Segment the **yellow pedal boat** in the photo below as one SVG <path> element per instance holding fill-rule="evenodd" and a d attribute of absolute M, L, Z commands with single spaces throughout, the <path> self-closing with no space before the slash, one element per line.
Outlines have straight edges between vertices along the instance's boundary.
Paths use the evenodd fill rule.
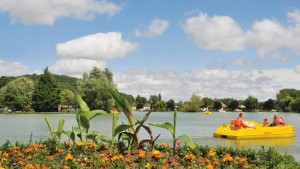
<path fill-rule="evenodd" d="M 225 124 L 217 128 L 214 133 L 214 137 L 218 137 L 232 139 L 248 139 L 267 138 L 274 138 L 293 137 L 294 135 L 294 127 L 291 125 L 285 124 L 287 125 L 281 126 L 263 127 L 263 125 L 258 123 L 254 121 L 247 121 L 250 123 L 254 123 L 256 127 L 257 128 L 238 128 L 234 127 L 230 124 Z"/>

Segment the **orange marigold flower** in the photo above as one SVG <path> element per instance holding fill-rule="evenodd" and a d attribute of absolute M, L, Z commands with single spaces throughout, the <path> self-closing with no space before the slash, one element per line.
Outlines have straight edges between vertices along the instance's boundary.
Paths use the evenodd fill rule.
<path fill-rule="evenodd" d="M 17 153 L 17 157 L 23 157 L 25 156 L 21 153 Z"/>
<path fill-rule="evenodd" d="M 223 161 L 228 161 L 229 162 L 233 161 L 233 157 L 230 157 L 232 156 L 228 153 L 226 153 L 223 159 Z"/>
<path fill-rule="evenodd" d="M 19 161 L 18 164 L 21 165 L 25 162 L 22 161 Z"/>
<path fill-rule="evenodd" d="M 2 155 L 2 151 L 0 151 L 0 155 Z"/>
<path fill-rule="evenodd" d="M 60 153 L 65 152 L 63 151 L 65 150 L 61 149 L 56 150 L 59 152 L 57 153 Z"/>
<path fill-rule="evenodd" d="M 166 143 L 162 143 L 161 146 L 163 148 L 167 148 L 168 146 L 168 144 Z"/>
<path fill-rule="evenodd" d="M 206 167 L 206 169 L 213 169 L 215 167 L 211 164 L 208 164 Z"/>
<path fill-rule="evenodd" d="M 177 141 L 176 144 L 178 146 L 182 145 L 182 142 L 181 141 Z"/>
<path fill-rule="evenodd" d="M 19 151 L 20 149 L 20 147 L 16 146 L 12 147 L 14 148 L 14 151 Z"/>
<path fill-rule="evenodd" d="M 26 149 L 25 152 L 28 153 L 34 151 L 34 148 L 30 147 Z"/>
<path fill-rule="evenodd" d="M 66 161 L 71 160 L 75 159 L 74 158 L 73 155 L 71 155 L 70 153 L 66 155 L 65 158 Z"/>
<path fill-rule="evenodd" d="M 209 153 L 208 156 L 214 156 L 216 153 L 216 149 L 215 148 L 211 148 Z"/>
<path fill-rule="evenodd" d="M 39 167 L 40 169 L 40 164 L 35 164 L 34 167 L 38 169 Z"/>
<path fill-rule="evenodd" d="M 142 150 L 139 150 L 139 157 L 144 158 L 146 155 L 146 151 Z"/>
<path fill-rule="evenodd" d="M 25 169 L 34 169 L 34 166 L 31 164 L 26 164 Z"/>
<path fill-rule="evenodd" d="M 66 145 L 70 147 L 72 146 L 72 144 L 69 140 L 67 143 L 66 141 Z"/>
<path fill-rule="evenodd" d="M 7 159 L 5 158 L 1 158 L 1 161 L 7 161 Z"/>
<path fill-rule="evenodd" d="M 156 150 L 155 149 L 152 153 L 152 154 L 155 158 L 159 158 L 163 156 L 162 155 L 160 151 Z"/>
<path fill-rule="evenodd" d="M 54 156 L 47 156 L 46 159 L 51 160 L 51 161 L 55 159 Z"/>
<path fill-rule="evenodd" d="M 191 154 L 187 154 L 186 156 L 185 154 L 185 158 L 189 160 L 192 160 L 196 158 L 195 155 Z"/>
<path fill-rule="evenodd" d="M 220 163 L 216 160 L 211 163 L 214 167 L 215 166 L 219 164 Z"/>
<path fill-rule="evenodd" d="M 247 159 L 247 157 L 242 157 L 240 160 L 240 161 L 245 162 Z"/>

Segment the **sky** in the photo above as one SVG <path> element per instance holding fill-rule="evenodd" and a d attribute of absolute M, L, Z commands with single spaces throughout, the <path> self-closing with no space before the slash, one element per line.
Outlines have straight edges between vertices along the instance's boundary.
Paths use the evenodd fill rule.
<path fill-rule="evenodd" d="M 114 74 L 114 81 L 120 91 L 135 96 L 139 95 L 148 98 L 152 95 L 161 94 L 163 100 L 187 101 L 194 93 L 201 97 L 245 99 L 250 96 L 256 97 L 260 101 L 265 101 L 269 99 L 276 99 L 276 95 L 281 89 L 288 88 L 300 89 L 300 0 L 294 0 L 187 0 L 111 0 L 0 0 L 0 76 L 16 76 L 35 73 L 40 74 L 47 66 L 51 73 L 81 78 L 84 72 L 90 72 L 95 66 L 101 69 L 108 68 Z"/>

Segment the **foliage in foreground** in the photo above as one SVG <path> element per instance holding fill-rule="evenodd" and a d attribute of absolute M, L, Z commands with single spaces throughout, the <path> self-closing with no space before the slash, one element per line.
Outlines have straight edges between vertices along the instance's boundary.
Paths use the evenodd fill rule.
<path fill-rule="evenodd" d="M 150 147 L 129 152 L 122 142 L 118 142 L 113 155 L 109 153 L 108 146 L 101 143 L 96 145 L 93 141 L 89 143 L 77 142 L 73 144 L 70 142 L 64 142 L 59 149 L 52 148 L 56 146 L 50 140 L 33 143 L 17 143 L 14 145 L 8 141 L 0 147 L 0 168 L 12 168 L 39 169 L 62 168 L 66 169 L 71 168 L 77 169 L 82 168 L 142 168 L 223 168 L 263 168 L 267 169 L 280 168 L 285 169 L 296 168 L 300 168 L 300 163 L 296 161 L 293 156 L 286 154 L 280 154 L 273 148 L 263 148 L 257 151 L 251 149 L 243 150 L 236 149 L 229 147 L 214 147 L 195 145 L 193 149 L 188 147 L 177 141 L 176 150 L 176 155 L 172 155 L 172 150 L 166 142 L 159 145 L 155 145 L 153 149 Z"/>

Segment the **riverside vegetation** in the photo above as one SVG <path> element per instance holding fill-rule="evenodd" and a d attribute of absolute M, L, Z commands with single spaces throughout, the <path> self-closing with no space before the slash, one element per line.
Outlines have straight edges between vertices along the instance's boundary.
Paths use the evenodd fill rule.
<path fill-rule="evenodd" d="M 146 121 L 152 112 L 147 113 L 142 120 L 135 120 L 130 105 L 124 97 L 116 89 L 108 89 L 108 92 L 112 97 L 117 106 L 117 110 L 111 110 L 112 118 L 112 133 L 111 137 L 96 134 L 96 132 L 90 130 L 90 120 L 95 117 L 107 113 L 102 110 L 91 110 L 80 96 L 75 96 L 79 107 L 75 114 L 77 125 L 68 130 L 64 130 L 64 118 L 59 118 L 56 130 L 53 128 L 49 119 L 45 116 L 45 121 L 49 128 L 50 136 L 48 140 L 42 140 L 37 142 L 21 143 L 17 142 L 13 144 L 8 141 L 0 147 L 0 169 L 7 168 L 42 169 L 59 168 L 63 169 L 96 168 L 106 169 L 119 168 L 204 168 L 210 169 L 229 168 L 266 168 L 271 169 L 276 168 L 283 169 L 300 168 L 300 163 L 296 161 L 294 157 L 288 154 L 280 154 L 273 148 L 262 148 L 257 151 L 250 149 L 238 149 L 219 146 L 215 147 L 211 147 L 203 145 L 196 145 L 189 136 L 185 135 L 176 137 L 176 111 L 175 109 L 173 123 L 153 124 L 146 125 Z M 155 144 L 160 135 L 154 137 L 150 126 L 159 127 L 166 129 L 172 133 L 172 146 L 165 143 L 159 144 Z M 119 124 L 118 119 L 118 112 L 123 112 L 126 116 L 128 120 L 128 124 Z M 142 128 L 149 134 L 149 138 L 140 140 L 139 133 Z M 62 143 L 61 138 L 64 133 L 70 140 Z"/>

